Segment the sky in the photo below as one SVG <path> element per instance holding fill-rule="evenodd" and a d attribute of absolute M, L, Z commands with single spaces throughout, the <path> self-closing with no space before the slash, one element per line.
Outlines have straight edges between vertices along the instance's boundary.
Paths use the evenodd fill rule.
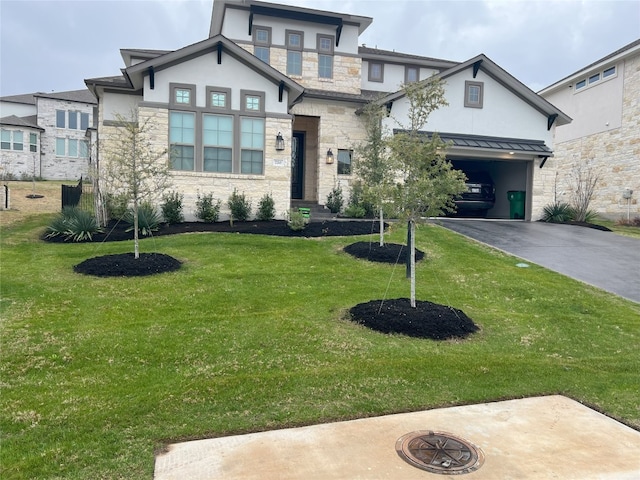
<path fill-rule="evenodd" d="M 374 18 L 373 22 L 360 37 L 360 44 L 405 53 L 462 62 L 483 53 L 534 91 L 538 91 L 640 38 L 640 0 L 500 0 L 279 0 L 273 2 Z M 116 75 L 124 65 L 119 52 L 121 48 L 138 48 L 174 50 L 208 38 L 213 0 L 99 0 L 65 1 L 0 0 L 0 96 L 39 92 L 57 92 L 85 88 L 84 79 Z"/>

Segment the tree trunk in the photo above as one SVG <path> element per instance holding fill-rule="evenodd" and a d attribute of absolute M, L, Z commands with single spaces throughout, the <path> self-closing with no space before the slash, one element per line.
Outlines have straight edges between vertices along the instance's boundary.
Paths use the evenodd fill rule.
<path fill-rule="evenodd" d="M 139 247 L 138 224 L 138 199 L 134 197 L 134 205 L 133 209 L 134 219 L 134 258 L 139 260 Z"/>
<path fill-rule="evenodd" d="M 411 250 L 410 248 L 412 235 L 411 226 L 411 220 L 409 220 L 407 224 L 407 242 L 406 240 L 407 251 L 405 260 L 406 266 L 406 279 L 410 279 L 412 275 L 411 256 Z"/>
<path fill-rule="evenodd" d="M 380 207 L 379 214 L 379 220 L 380 240 L 380 247 L 384 247 L 384 212 L 382 207 Z"/>
<path fill-rule="evenodd" d="M 410 253 L 410 259 L 411 281 L 411 307 L 416 308 L 415 274 L 415 222 L 412 220 L 409 221 L 410 239 L 410 245 L 409 249 Z"/>

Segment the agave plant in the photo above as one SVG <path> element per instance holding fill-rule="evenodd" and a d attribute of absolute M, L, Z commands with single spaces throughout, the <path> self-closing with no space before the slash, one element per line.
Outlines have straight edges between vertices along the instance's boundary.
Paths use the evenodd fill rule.
<path fill-rule="evenodd" d="M 65 236 L 65 240 L 72 240 L 78 242 L 86 240 L 92 240 L 93 234 L 103 231 L 92 214 L 77 207 L 65 207 L 59 216 L 55 218 L 51 224 L 47 228 L 47 237 L 54 237 L 60 235 Z"/>
<path fill-rule="evenodd" d="M 546 222 L 557 223 L 562 223 L 567 222 L 572 220 L 574 216 L 574 211 L 572 207 L 567 203 L 561 202 L 555 202 L 555 203 L 545 206 L 543 210 L 543 215 L 542 220 Z"/>
<path fill-rule="evenodd" d="M 162 220 L 154 206 L 149 203 L 143 203 L 138 208 L 138 228 L 140 233 L 144 236 L 151 236 L 153 231 L 157 231 Z M 133 231 L 134 227 L 134 212 L 132 208 L 127 211 L 124 220 L 131 226 L 125 231 Z"/>

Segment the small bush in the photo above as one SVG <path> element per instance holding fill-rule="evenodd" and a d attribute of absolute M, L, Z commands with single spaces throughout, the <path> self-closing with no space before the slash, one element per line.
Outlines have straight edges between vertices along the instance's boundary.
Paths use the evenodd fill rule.
<path fill-rule="evenodd" d="M 212 193 L 201 195 L 197 194 L 195 217 L 205 222 L 212 223 L 218 221 L 221 204 L 221 200 L 214 202 Z"/>
<path fill-rule="evenodd" d="M 66 240 L 72 240 L 77 242 L 85 240 L 92 240 L 92 235 L 102 231 L 95 218 L 92 214 L 76 207 L 65 207 L 61 213 L 47 228 L 47 237 L 54 237 L 62 234 Z"/>
<path fill-rule="evenodd" d="M 183 208 L 183 196 L 177 192 L 173 191 L 163 195 L 163 201 L 161 208 L 163 217 L 166 223 L 173 224 L 181 223 L 184 221 Z"/>
<path fill-rule="evenodd" d="M 273 219 L 275 216 L 275 202 L 272 196 L 267 193 L 260 200 L 258 204 L 258 208 L 256 216 L 257 220 L 266 221 L 274 220 Z"/>
<path fill-rule="evenodd" d="M 338 186 L 334 187 L 327 197 L 327 201 L 326 205 L 332 213 L 339 213 L 342 209 L 344 202 L 342 189 L 339 184 Z"/>
<path fill-rule="evenodd" d="M 633 217 L 635 218 L 626 219 L 622 218 L 617 221 L 616 224 L 621 226 L 640 227 L 640 217 Z"/>
<path fill-rule="evenodd" d="M 350 205 L 345 209 L 344 214 L 346 217 L 357 218 L 364 218 L 366 215 L 366 211 L 364 207 L 360 205 Z"/>
<path fill-rule="evenodd" d="M 289 213 L 288 225 L 291 230 L 296 231 L 301 231 L 306 227 L 308 223 L 308 219 L 304 217 L 302 213 L 296 209 L 292 209 Z"/>
<path fill-rule="evenodd" d="M 239 194 L 235 188 L 227 203 L 230 210 L 232 219 L 240 221 L 244 221 L 248 220 L 251 214 L 251 203 L 246 198 L 244 193 Z"/>
<path fill-rule="evenodd" d="M 144 236 L 148 236 L 152 235 L 152 232 L 158 230 L 161 218 L 154 206 L 149 203 L 144 203 L 138 206 L 138 231 Z M 133 231 L 134 227 L 134 211 L 132 207 L 127 212 L 124 218 L 125 222 L 131 226 L 125 231 Z"/>
<path fill-rule="evenodd" d="M 108 218 L 115 220 L 120 220 L 124 218 L 127 212 L 128 208 L 128 198 L 124 195 L 120 195 L 108 194 L 106 198 L 106 205 Z"/>
<path fill-rule="evenodd" d="M 544 207 L 543 212 L 542 220 L 546 222 L 557 223 L 562 223 L 567 222 L 573 220 L 574 214 L 574 210 L 568 203 L 560 202 L 555 203 L 551 204 Z"/>

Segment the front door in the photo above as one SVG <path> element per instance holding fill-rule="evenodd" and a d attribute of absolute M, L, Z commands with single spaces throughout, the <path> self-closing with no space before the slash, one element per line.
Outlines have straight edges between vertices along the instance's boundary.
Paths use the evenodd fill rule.
<path fill-rule="evenodd" d="M 303 192 L 304 180 L 304 148 L 305 132 L 294 132 L 292 139 L 291 168 L 291 199 L 304 199 L 304 190 Z"/>

